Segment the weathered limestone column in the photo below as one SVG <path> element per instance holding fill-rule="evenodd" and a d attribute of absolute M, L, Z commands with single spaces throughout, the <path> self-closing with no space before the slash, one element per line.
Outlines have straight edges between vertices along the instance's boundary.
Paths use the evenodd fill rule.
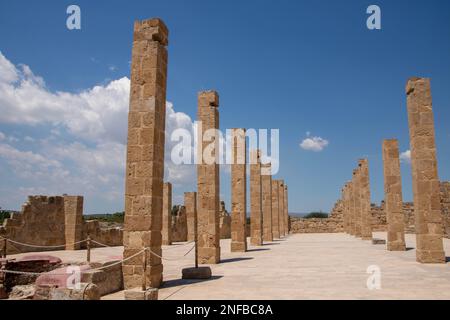
<path fill-rule="evenodd" d="M 195 241 L 195 227 L 197 224 L 197 193 L 195 192 L 188 192 L 184 194 L 184 204 L 186 209 L 187 223 L 187 240 L 188 242 Z"/>
<path fill-rule="evenodd" d="M 350 193 L 351 201 L 350 199 L 351 213 L 350 217 L 351 217 L 350 223 L 351 231 L 351 235 L 356 237 L 357 235 L 358 223 L 358 211 L 357 200 L 359 197 L 359 192 L 357 192 L 358 188 L 357 177 L 358 179 L 358 170 L 354 169 L 353 172 L 352 183 L 352 187 Z"/>
<path fill-rule="evenodd" d="M 278 190 L 279 212 L 279 221 L 280 237 L 284 237 L 286 235 L 285 230 L 284 208 L 284 180 L 279 180 L 278 186 Z"/>
<path fill-rule="evenodd" d="M 162 245 L 172 245 L 172 217 L 171 213 L 172 209 L 172 183 L 164 183 L 163 190 L 163 211 L 162 234 Z"/>
<path fill-rule="evenodd" d="M 273 238 L 275 239 L 279 239 L 280 237 L 279 216 L 279 195 L 278 191 L 279 181 L 277 180 L 272 180 L 272 228 Z"/>
<path fill-rule="evenodd" d="M 384 140 L 382 145 L 384 176 L 385 208 L 387 223 L 387 250 L 392 251 L 406 251 L 405 238 L 405 226 L 403 210 L 402 188 L 398 141 L 395 139 L 390 140 Z"/>
<path fill-rule="evenodd" d="M 246 186 L 247 182 L 246 175 L 246 142 L 245 129 L 232 129 L 232 146 L 231 150 L 232 154 L 231 175 L 231 226 L 231 252 L 244 252 L 247 250 L 246 231 L 246 221 L 247 217 L 246 213 L 247 203 L 246 199 L 247 197 Z"/>
<path fill-rule="evenodd" d="M 361 206 L 361 238 L 364 240 L 372 240 L 371 210 L 371 200 L 370 185 L 369 174 L 368 159 L 361 159 L 359 163 L 360 167 L 360 176 Z"/>
<path fill-rule="evenodd" d="M 417 248 L 416 253 L 416 258 L 418 262 L 425 263 L 445 263 L 446 259 L 443 247 L 443 225 L 440 200 L 440 185 L 439 181 L 436 154 L 434 125 L 430 80 L 425 78 L 412 78 L 408 80 L 406 89 L 411 151 L 415 224 Z"/>
<path fill-rule="evenodd" d="M 341 193 L 341 197 L 343 204 L 343 211 L 342 215 L 343 219 L 343 229 L 344 233 L 347 233 L 348 227 L 348 211 L 347 204 L 348 206 L 347 200 L 348 202 L 347 195 L 347 184 L 345 184 L 343 188 L 342 186 Z"/>
<path fill-rule="evenodd" d="M 285 234 L 288 235 L 290 230 L 289 229 L 289 219 L 288 200 L 288 187 L 285 183 L 284 188 L 284 194 L 283 192 L 284 198 L 284 210 L 285 228 Z"/>
<path fill-rule="evenodd" d="M 262 168 L 261 163 L 261 155 L 260 150 L 252 150 L 250 154 L 251 161 L 250 168 L 250 182 L 251 218 L 250 224 L 251 244 L 257 246 L 263 246 L 263 224 L 262 201 L 262 187 L 261 183 L 262 181 L 261 172 Z"/>
<path fill-rule="evenodd" d="M 351 228 L 352 230 L 351 223 L 353 209 L 352 196 L 352 181 L 348 181 L 346 185 L 346 206 L 347 216 L 346 221 L 347 219 L 347 234 L 351 235 Z"/>
<path fill-rule="evenodd" d="M 354 170 L 353 196 L 353 203 L 354 209 L 353 218 L 354 228 L 353 226 L 354 234 L 352 234 L 356 237 L 361 237 L 361 210 L 360 201 L 361 203 L 360 194 L 360 182 L 359 180 L 360 172 L 359 168 L 358 168 Z"/>
<path fill-rule="evenodd" d="M 83 217 L 83 196 L 64 196 L 64 204 L 65 226 L 65 236 L 66 250 L 78 250 L 81 248 L 81 244 L 76 242 L 82 241 Z"/>
<path fill-rule="evenodd" d="M 219 97 L 216 91 L 205 91 L 199 93 L 198 100 L 198 119 L 200 122 L 198 130 L 198 154 L 197 158 L 199 162 L 197 169 L 198 183 L 198 200 L 197 204 L 198 224 L 198 258 L 200 264 L 216 264 L 220 262 L 220 219 L 219 212 L 220 208 L 219 155 L 219 138 L 217 132 L 219 125 Z"/>
<path fill-rule="evenodd" d="M 270 163 L 266 164 L 262 164 L 263 175 L 261 176 L 262 196 L 263 225 L 263 241 L 269 242 L 273 242 L 272 221 L 272 176 L 268 173 L 271 172 L 271 164 Z"/>
<path fill-rule="evenodd" d="M 130 101 L 128 123 L 128 135 L 125 196 L 124 251 L 124 259 L 134 255 L 145 248 L 149 248 L 158 255 L 162 254 L 161 243 L 164 161 L 165 129 L 167 60 L 168 30 L 162 21 L 157 18 L 135 23 L 132 55 Z M 124 286 L 126 290 L 142 286 L 142 256 L 138 256 L 123 263 Z M 163 268 L 160 257 L 148 253 L 146 275 L 147 285 L 156 288 L 161 285 Z"/>

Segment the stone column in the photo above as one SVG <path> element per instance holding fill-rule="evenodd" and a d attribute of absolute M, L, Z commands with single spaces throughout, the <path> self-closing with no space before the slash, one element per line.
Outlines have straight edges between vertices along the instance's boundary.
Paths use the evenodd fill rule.
<path fill-rule="evenodd" d="M 250 169 L 250 189 L 251 211 L 250 233 L 251 235 L 251 244 L 257 246 L 263 246 L 263 225 L 262 202 L 262 184 L 261 186 L 262 179 L 261 174 L 262 170 L 261 161 L 261 155 L 260 150 L 252 150 L 250 156 L 251 160 Z"/>
<path fill-rule="evenodd" d="M 284 237 L 286 233 L 285 232 L 285 228 L 284 209 L 284 180 L 279 180 L 278 187 L 278 193 L 279 217 L 279 221 L 280 237 Z"/>
<path fill-rule="evenodd" d="M 134 38 L 132 54 L 130 99 L 128 123 L 128 134 L 125 197 L 124 252 L 125 259 L 141 251 L 145 248 L 149 248 L 158 255 L 162 254 L 161 243 L 164 161 L 165 129 L 167 60 L 168 30 L 162 21 L 158 19 L 153 19 L 134 23 Z M 130 289 L 142 286 L 143 273 L 142 262 L 142 256 L 138 256 L 123 263 L 124 287 Z M 155 288 L 161 286 L 163 267 L 160 258 L 152 254 L 148 254 L 146 274 L 147 285 Z"/>
<path fill-rule="evenodd" d="M 172 183 L 164 183 L 163 190 L 163 210 L 162 233 L 162 245 L 171 245 L 172 243 L 172 187 Z"/>
<path fill-rule="evenodd" d="M 198 224 L 198 256 L 200 264 L 216 264 L 220 262 L 220 217 L 219 212 L 220 208 L 219 153 L 219 138 L 218 134 L 219 124 L 219 95 L 214 91 L 205 91 L 199 93 L 198 100 L 198 118 L 199 122 L 198 135 L 198 153 L 197 160 L 199 163 L 197 167 L 198 187 L 198 200 L 197 204 Z"/>
<path fill-rule="evenodd" d="M 247 217 L 246 212 L 247 205 L 246 196 L 247 195 L 246 190 L 247 181 L 246 176 L 246 142 L 245 129 L 232 129 L 232 146 L 231 150 L 232 154 L 231 175 L 231 226 L 231 252 L 244 252 L 247 250 L 246 231 L 246 221 Z"/>
<path fill-rule="evenodd" d="M 439 192 L 440 192 L 436 154 L 434 122 L 432 108 L 432 101 L 430 84 L 430 80 L 425 78 L 410 78 L 406 87 L 411 153 L 415 223 L 417 248 L 416 253 L 416 258 L 418 262 L 425 263 L 445 263 L 446 259 L 443 247 L 443 225 Z"/>
<path fill-rule="evenodd" d="M 359 161 L 360 169 L 360 179 L 361 201 L 361 238 L 364 240 L 372 240 L 371 209 L 371 200 L 370 185 L 369 174 L 368 159 L 363 159 Z"/>
<path fill-rule="evenodd" d="M 186 210 L 187 222 L 187 241 L 190 242 L 195 241 L 195 227 L 197 224 L 197 193 L 195 192 L 189 192 L 184 194 L 184 202 Z"/>
<path fill-rule="evenodd" d="M 341 190 L 341 197 L 343 205 L 342 215 L 343 221 L 343 229 L 344 233 L 347 233 L 347 227 L 348 229 L 347 222 L 348 224 L 347 218 L 348 220 L 347 201 L 347 184 L 345 184 L 343 188 Z"/>
<path fill-rule="evenodd" d="M 353 209 L 354 207 L 353 216 L 353 234 L 356 238 L 361 236 L 361 223 L 360 192 L 359 173 L 359 169 L 355 169 L 353 174 L 354 174 L 353 178 L 354 178 L 352 194 L 353 198 Z"/>
<path fill-rule="evenodd" d="M 357 182 L 358 172 L 356 169 L 353 170 L 352 185 L 350 192 L 350 209 L 351 207 L 350 216 L 350 225 L 351 235 L 356 237 L 357 233 L 357 231 L 356 233 L 358 221 L 357 216 L 358 216 L 357 212 L 358 212 L 356 204 L 357 196 L 360 194 L 356 192 L 357 190 Z"/>
<path fill-rule="evenodd" d="M 272 181 L 271 170 L 271 163 L 267 164 L 263 164 L 262 167 L 263 173 L 261 177 L 262 193 L 262 200 L 263 222 L 263 241 L 269 242 L 273 242 L 272 221 Z"/>
<path fill-rule="evenodd" d="M 286 235 L 288 235 L 290 230 L 289 229 L 289 218 L 288 199 L 288 187 L 285 183 L 284 188 L 284 211 L 285 227 L 285 231 Z"/>
<path fill-rule="evenodd" d="M 279 181 L 277 180 L 272 180 L 272 228 L 273 238 L 275 239 L 279 239 L 280 237 L 279 216 L 279 200 L 278 189 Z"/>
<path fill-rule="evenodd" d="M 352 182 L 348 181 L 346 185 L 345 191 L 346 203 L 346 227 L 347 225 L 346 233 L 350 235 L 352 231 L 351 230 L 351 223 L 353 206 L 352 199 Z"/>
<path fill-rule="evenodd" d="M 387 250 L 392 251 L 406 251 L 405 238 L 405 227 L 403 209 L 402 188 L 398 141 L 394 139 L 392 140 L 384 140 L 382 145 L 384 177 L 385 205 L 385 209 L 387 222 Z"/>
<path fill-rule="evenodd" d="M 82 241 L 83 225 L 83 196 L 64 196 L 64 204 L 65 226 L 65 236 L 66 250 L 78 250 L 81 248 L 81 244 L 76 242 Z"/>

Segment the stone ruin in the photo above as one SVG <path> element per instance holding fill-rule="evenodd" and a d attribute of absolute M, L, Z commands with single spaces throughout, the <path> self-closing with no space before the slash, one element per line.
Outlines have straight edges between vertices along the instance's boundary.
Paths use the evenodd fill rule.
<path fill-rule="evenodd" d="M 77 196 L 29 196 L 27 202 L 23 205 L 20 213 L 13 213 L 10 218 L 5 220 L 0 228 L 0 236 L 11 240 L 18 243 L 8 242 L 7 249 L 7 254 L 13 254 L 29 252 L 64 250 L 76 250 L 85 248 L 86 243 L 75 243 L 87 239 L 88 234 L 94 240 L 109 246 L 121 246 L 123 235 L 121 230 L 117 228 L 105 228 L 101 227 L 98 221 L 83 221 L 83 197 Z M 37 246 L 33 247 L 18 244 L 19 243 Z"/>
<path fill-rule="evenodd" d="M 184 242 L 188 240 L 188 227 L 187 220 L 186 207 L 177 205 L 173 209 L 171 228 L 171 234 L 172 242 Z"/>
<path fill-rule="evenodd" d="M 231 217 L 227 210 L 226 211 L 225 202 L 221 200 L 220 206 L 220 210 L 219 214 L 220 218 L 220 235 L 221 239 L 230 239 L 231 237 Z"/>

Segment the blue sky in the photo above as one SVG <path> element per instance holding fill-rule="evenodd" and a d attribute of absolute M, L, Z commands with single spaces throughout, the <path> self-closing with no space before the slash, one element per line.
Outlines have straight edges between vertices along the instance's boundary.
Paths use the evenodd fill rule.
<path fill-rule="evenodd" d="M 432 81 L 440 179 L 450 181 L 450 128 L 450 2 L 445 0 L 423 1 L 266 1 L 38 1 L 0 1 L 0 82 L 0 207 L 18 209 L 29 193 L 75 193 L 85 195 L 85 213 L 117 212 L 123 209 L 123 174 L 126 107 L 133 20 L 154 17 L 161 17 L 170 29 L 169 50 L 168 101 L 172 102 L 169 128 L 188 127 L 196 117 L 197 91 L 216 88 L 220 95 L 220 128 L 280 128 L 280 171 L 276 178 L 284 178 L 289 186 L 290 212 L 308 212 L 314 210 L 329 210 L 340 195 L 340 190 L 361 157 L 369 157 L 372 202 L 383 200 L 381 141 L 386 138 L 399 138 L 401 153 L 409 149 L 406 103 L 404 87 L 410 76 L 431 77 Z M 171 167 L 167 173 L 174 181 L 175 201 L 181 203 L 181 192 L 195 190 L 195 174 Z M 80 5 L 82 15 L 82 31 L 69 31 L 66 27 L 66 8 L 71 4 Z M 382 14 L 382 30 L 368 30 L 366 8 L 372 4 L 380 6 Z M 329 141 L 322 151 L 303 150 L 299 145 L 308 135 Z M 404 200 L 412 200 L 410 164 L 403 162 L 402 167 Z M 221 193 L 229 208 L 230 176 L 222 173 Z"/>

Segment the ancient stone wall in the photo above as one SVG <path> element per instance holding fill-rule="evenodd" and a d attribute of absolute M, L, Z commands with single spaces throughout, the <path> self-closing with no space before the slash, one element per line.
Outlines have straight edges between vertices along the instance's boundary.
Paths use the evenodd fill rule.
<path fill-rule="evenodd" d="M 188 234 L 187 225 L 187 220 L 186 207 L 184 206 L 176 206 L 177 210 L 176 209 L 175 215 L 172 215 L 172 226 L 171 230 L 172 236 L 172 242 L 183 242 L 187 241 Z"/>
<path fill-rule="evenodd" d="M 95 220 L 89 220 L 84 222 L 83 226 L 82 237 L 83 239 L 87 239 L 88 235 L 92 238 L 91 239 L 105 245 L 110 246 L 123 246 L 123 229 L 118 227 L 103 227 L 99 221 Z M 102 246 L 91 242 L 92 247 L 102 247 Z M 81 244 L 82 249 L 86 248 L 86 243 Z"/>
<path fill-rule="evenodd" d="M 5 220 L 2 227 L 0 227 L 0 236 L 15 241 L 23 243 L 41 246 L 54 246 L 65 245 L 58 250 L 64 250 L 66 242 L 65 237 L 65 223 L 64 200 L 64 196 L 29 196 L 27 201 L 22 207 L 21 214 L 12 214 L 10 218 Z M 8 254 L 23 252 L 30 252 L 55 250 L 55 248 L 36 248 L 23 246 L 12 243 L 8 243 Z"/>
<path fill-rule="evenodd" d="M 15 213 L 0 226 L 0 236 L 9 239 L 13 241 L 36 246 L 36 247 L 22 245 L 10 242 L 8 244 L 8 253 L 30 252 L 56 250 L 75 250 L 81 248 L 78 242 L 82 240 L 82 234 L 83 222 L 82 218 L 83 208 L 83 198 L 79 196 L 29 196 L 28 201 L 23 205 L 21 213 Z M 49 245 L 49 249 L 44 247 Z"/>
<path fill-rule="evenodd" d="M 290 218 L 291 232 L 294 233 L 340 233 L 344 231 L 343 218 L 344 203 L 341 200 L 336 203 L 331 212 L 329 218 L 324 219 L 316 218 L 309 219 L 301 218 Z"/>
<path fill-rule="evenodd" d="M 445 236 L 446 238 L 450 238 L 450 182 L 441 182 L 440 187 L 441 202 L 441 206 L 444 218 L 444 226 Z"/>

